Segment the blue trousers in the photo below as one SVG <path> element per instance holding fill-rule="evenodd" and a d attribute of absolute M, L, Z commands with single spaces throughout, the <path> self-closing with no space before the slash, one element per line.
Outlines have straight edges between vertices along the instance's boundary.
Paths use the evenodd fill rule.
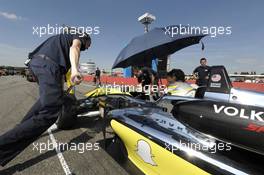
<path fill-rule="evenodd" d="M 14 158 L 28 146 L 32 143 L 53 124 L 56 122 L 58 116 L 61 111 L 63 91 L 62 75 L 61 71 L 60 66 L 56 64 L 50 60 L 45 58 L 36 57 L 31 60 L 29 66 L 32 71 L 38 79 L 39 89 L 39 98 L 22 120 L 21 122 L 12 129 L 4 134 L 0 136 L 0 165 L 4 166 L 5 165 Z"/>

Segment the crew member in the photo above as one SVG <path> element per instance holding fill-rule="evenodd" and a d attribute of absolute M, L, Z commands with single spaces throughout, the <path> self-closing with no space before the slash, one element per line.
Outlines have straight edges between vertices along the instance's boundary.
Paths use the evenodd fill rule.
<path fill-rule="evenodd" d="M 197 67 L 193 72 L 193 74 L 196 80 L 196 84 L 200 87 L 197 89 L 196 96 L 196 97 L 201 98 L 203 98 L 205 92 L 207 87 L 210 71 L 210 67 L 208 66 L 207 65 L 207 59 L 205 58 L 201 58 L 200 61 L 200 66 Z"/>
<path fill-rule="evenodd" d="M 153 70 L 147 67 L 143 67 L 139 72 L 140 72 L 137 78 L 139 84 L 141 85 L 143 92 L 138 94 L 137 98 L 141 98 L 140 99 L 153 101 L 157 99 L 158 97 L 158 92 L 151 92 L 151 86 L 158 86 L 158 78 L 157 73 Z M 148 92 L 148 95 L 146 95 L 146 92 Z"/>
<path fill-rule="evenodd" d="M 100 68 L 99 70 L 98 66 L 95 72 L 95 84 L 97 85 L 101 85 L 101 78 L 100 80 L 101 73 Z"/>
<path fill-rule="evenodd" d="M 22 121 L 11 130 L 0 136 L 0 165 L 4 166 L 21 152 L 29 145 L 33 142 L 53 124 L 55 123 L 60 112 L 63 102 L 63 76 L 66 74 L 67 70 L 71 68 L 71 79 L 72 83 L 77 85 L 81 83 L 82 79 L 81 75 L 78 69 L 80 52 L 90 48 L 91 40 L 88 34 L 84 33 L 73 34 L 67 33 L 56 35 L 49 38 L 37 47 L 34 51 L 29 54 L 29 68 L 33 73 L 36 78 L 39 85 L 39 93 L 40 97 L 25 116 Z"/>

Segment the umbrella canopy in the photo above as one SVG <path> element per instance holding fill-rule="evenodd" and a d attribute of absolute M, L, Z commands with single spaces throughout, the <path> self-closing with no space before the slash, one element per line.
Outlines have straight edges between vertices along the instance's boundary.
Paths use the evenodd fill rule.
<path fill-rule="evenodd" d="M 205 36 L 204 34 L 179 34 L 181 33 L 172 35 L 172 33 L 167 31 L 166 28 L 155 28 L 142 35 L 136 37 L 132 39 L 128 45 L 120 52 L 113 65 L 112 68 L 125 68 L 131 66 L 141 66 L 155 58 L 161 58 L 174 53 L 179 50 L 189 46 L 200 42 L 201 38 Z M 173 26 L 176 27 L 178 26 Z"/>

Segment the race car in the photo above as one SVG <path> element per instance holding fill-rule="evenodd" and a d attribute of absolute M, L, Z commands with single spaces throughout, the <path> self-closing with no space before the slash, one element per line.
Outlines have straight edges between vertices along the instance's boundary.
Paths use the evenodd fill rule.
<path fill-rule="evenodd" d="M 226 71 L 223 66 L 212 66 L 207 89 L 202 99 L 190 97 L 165 95 L 155 102 L 150 102 L 135 98 L 131 94 L 120 91 L 107 91 L 99 88 L 87 93 L 87 98 L 79 100 L 73 105 L 69 105 L 76 110 L 69 110 L 63 118 L 69 118 L 78 116 L 100 115 L 112 128 L 115 134 L 112 144 L 119 144 L 120 152 L 131 161 L 145 174 L 258 174 L 264 174 L 264 169 L 261 163 L 264 161 L 264 109 L 263 104 L 264 98 L 264 94 L 256 92 L 233 88 Z M 73 116 L 71 111 L 76 111 Z M 67 122 L 72 124 L 75 122 Z"/>
<path fill-rule="evenodd" d="M 125 108 L 123 100 L 108 97 L 105 100 L 105 110 L 109 111 L 103 115 L 109 122 L 116 135 L 112 143 L 119 144 L 120 149 L 124 156 L 134 163 L 144 174 L 187 174 L 263 174 L 264 170 L 262 163 L 264 159 L 264 112 L 263 103 L 264 97 L 263 93 L 252 92 L 233 88 L 224 67 L 222 66 L 213 66 L 208 87 L 205 93 L 203 99 L 175 96 L 165 96 L 151 105 L 145 105 L 138 99 L 139 106 L 136 106 L 137 102 L 131 99 Z M 108 110 L 109 105 L 111 109 L 118 108 L 122 109 Z"/>
<path fill-rule="evenodd" d="M 108 113 L 107 117 L 116 135 L 111 144 L 119 144 L 120 152 L 131 161 L 145 174 L 163 174 L 165 175 L 176 174 L 186 175 L 193 174 L 263 174 L 264 170 L 262 163 L 264 159 L 263 149 L 264 145 L 263 132 L 259 128 L 263 128 L 264 124 L 258 121 L 251 123 L 247 120 L 236 117 L 233 119 L 223 114 L 215 116 L 209 110 L 211 105 L 199 100 L 197 102 L 205 103 L 201 109 L 195 104 L 189 104 L 190 102 L 184 102 L 175 109 L 177 113 L 170 114 L 157 107 L 133 107 L 113 110 Z M 186 111 L 190 105 L 194 105 L 197 110 L 191 111 Z M 251 125 L 256 125 L 260 127 L 255 129 Z"/>

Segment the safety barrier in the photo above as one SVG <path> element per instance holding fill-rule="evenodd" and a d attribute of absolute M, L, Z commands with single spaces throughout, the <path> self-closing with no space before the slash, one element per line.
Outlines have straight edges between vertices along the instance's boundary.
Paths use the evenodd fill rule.
<path fill-rule="evenodd" d="M 130 85 L 134 85 L 138 84 L 137 79 L 135 78 L 127 78 L 121 77 L 105 76 L 101 76 L 101 83 L 105 84 L 109 84 Z M 234 87 L 244 89 L 257 91 L 262 92 L 264 92 L 264 84 L 251 83 L 239 82 L 234 82 L 232 83 Z M 84 81 L 91 82 L 93 82 L 94 76 L 86 75 L 88 76 L 84 76 Z M 166 84 L 167 83 L 166 79 L 162 79 L 162 84 Z M 194 83 L 194 81 L 187 81 L 190 83 Z"/>

